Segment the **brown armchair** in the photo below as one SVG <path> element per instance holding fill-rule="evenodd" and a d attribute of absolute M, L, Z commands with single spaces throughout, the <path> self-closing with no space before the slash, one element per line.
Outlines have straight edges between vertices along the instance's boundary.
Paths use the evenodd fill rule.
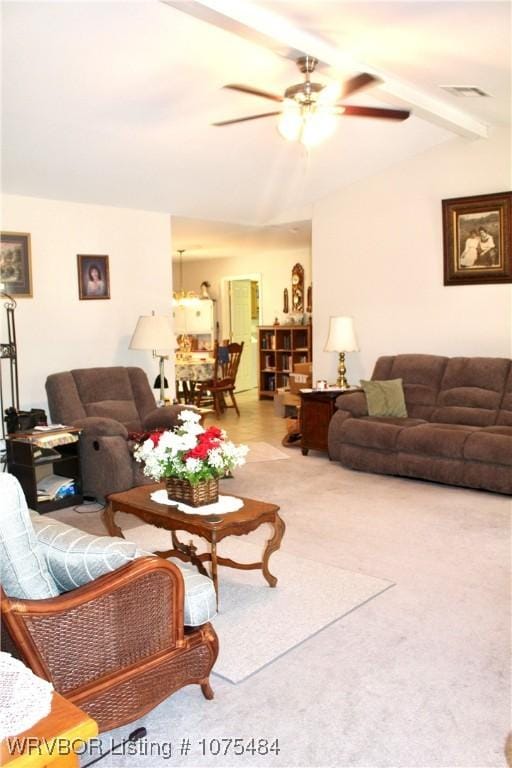
<path fill-rule="evenodd" d="M 83 491 L 101 500 L 111 493 L 127 490 L 135 486 L 154 481 L 143 475 L 141 466 L 133 460 L 129 438 L 129 432 L 141 432 L 159 427 L 172 428 L 176 423 L 178 414 L 183 406 L 167 406 L 158 408 L 146 375 L 142 369 L 134 367 L 99 367 L 87 369 L 79 369 L 53 374 L 47 378 L 46 386 L 50 415 L 53 422 L 82 428 L 81 455 Z"/>
<path fill-rule="evenodd" d="M 132 721 L 144 714 L 181 687 L 190 684 L 200 684 L 204 697 L 211 699 L 214 695 L 209 683 L 209 675 L 218 653 L 218 640 L 213 628 L 208 622 L 199 628 L 183 630 L 183 578 L 178 568 L 170 562 L 154 557 L 144 557 L 136 560 L 81 587 L 57 597 L 41 600 L 12 599 L 1 593 L 2 627 L 27 665 L 38 675 L 52 682 L 56 690 L 89 714 L 98 724 L 100 731 L 106 731 Z"/>

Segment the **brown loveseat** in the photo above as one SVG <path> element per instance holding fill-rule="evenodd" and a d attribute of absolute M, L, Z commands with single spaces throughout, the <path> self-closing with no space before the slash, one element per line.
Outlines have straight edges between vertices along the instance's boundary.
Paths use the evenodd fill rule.
<path fill-rule="evenodd" d="M 361 392 L 341 395 L 336 402 L 336 411 L 330 422 L 328 443 L 330 457 L 353 469 L 424 479 L 451 484 L 512 494 L 512 361 L 504 358 L 466 357 L 451 358 L 418 354 L 379 357 L 372 375 L 373 380 L 403 379 L 408 418 L 368 417 L 365 394 Z"/>
<path fill-rule="evenodd" d="M 175 426 L 181 406 L 169 406 L 158 408 L 146 375 L 142 369 L 134 367 L 97 367 L 88 369 L 79 369 L 53 374 L 47 378 L 46 387 L 50 414 L 53 422 L 79 427 L 83 430 L 81 445 L 82 478 L 84 492 L 101 500 L 111 493 L 122 491 L 153 480 L 143 475 L 141 465 L 133 461 L 129 433 Z"/>

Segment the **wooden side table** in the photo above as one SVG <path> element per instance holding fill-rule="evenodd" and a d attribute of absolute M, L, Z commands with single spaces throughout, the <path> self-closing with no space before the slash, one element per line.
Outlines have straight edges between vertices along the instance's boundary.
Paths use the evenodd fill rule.
<path fill-rule="evenodd" d="M 98 734 L 98 727 L 95 721 L 69 701 L 54 691 L 51 712 L 25 732 L 13 737 L 9 737 L 0 742 L 0 765 L 12 768 L 79 768 L 79 759 L 74 749 L 81 749 L 84 742 Z"/>
<path fill-rule="evenodd" d="M 83 503 L 80 446 L 81 429 L 72 426 L 43 431 L 18 432 L 9 435 L 6 440 L 7 470 L 17 478 L 21 485 L 29 507 L 41 513 L 53 511 L 65 507 Z M 71 495 L 39 501 L 37 489 L 38 481 L 43 475 L 53 474 L 74 480 L 75 492 Z M 77 442 L 61 443 L 58 437 L 70 434 L 78 437 Z"/>
<path fill-rule="evenodd" d="M 343 390 L 339 389 L 333 390 L 316 390 L 309 392 L 301 392 L 301 431 L 302 437 L 301 444 L 302 454 L 307 455 L 310 449 L 316 450 L 328 453 L 328 431 L 329 423 L 335 411 L 335 401 L 341 395 L 359 391 L 356 387 Z"/>

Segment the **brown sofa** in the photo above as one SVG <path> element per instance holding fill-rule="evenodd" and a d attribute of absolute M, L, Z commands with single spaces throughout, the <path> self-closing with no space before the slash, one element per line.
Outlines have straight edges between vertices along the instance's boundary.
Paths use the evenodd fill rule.
<path fill-rule="evenodd" d="M 169 406 L 158 408 L 145 372 L 137 367 L 95 367 L 52 374 L 47 378 L 46 389 L 52 422 L 79 427 L 83 430 L 81 445 L 81 456 L 83 492 L 101 500 L 111 493 L 123 491 L 144 483 L 155 482 L 143 475 L 142 466 L 133 460 L 129 433 L 150 430 L 160 427 L 170 428 L 176 426 L 178 413 L 183 406 Z"/>
<path fill-rule="evenodd" d="M 337 409 L 330 422 L 328 442 L 330 457 L 353 469 L 417 478 L 503 493 L 512 495 L 512 361 L 504 358 L 466 357 L 451 358 L 418 354 L 379 357 L 372 375 L 373 380 L 403 379 L 408 418 L 368 417 L 365 393 L 359 392 L 341 395 L 336 402 Z"/>

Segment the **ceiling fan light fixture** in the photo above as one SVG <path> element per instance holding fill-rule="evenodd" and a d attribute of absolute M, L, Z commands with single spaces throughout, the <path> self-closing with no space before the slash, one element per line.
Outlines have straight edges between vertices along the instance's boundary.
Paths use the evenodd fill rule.
<path fill-rule="evenodd" d="M 302 56 L 297 61 L 297 65 L 305 77 L 303 82 L 289 86 L 281 96 L 247 85 L 229 84 L 224 87 L 277 102 L 282 105 L 282 109 L 261 114 L 256 114 L 214 123 L 215 126 L 225 126 L 280 115 L 277 124 L 278 130 L 282 137 L 289 141 L 299 141 L 308 146 L 316 145 L 331 135 L 336 129 L 337 119 L 340 115 L 401 121 L 405 120 L 411 115 L 409 110 L 339 104 L 338 99 L 348 97 L 366 87 L 379 83 L 379 78 L 366 72 L 362 72 L 342 82 L 332 82 L 327 85 L 310 80 L 318 60 L 310 56 Z"/>
<path fill-rule="evenodd" d="M 289 141 L 299 141 L 302 129 L 303 121 L 300 107 L 293 99 L 286 99 L 283 106 L 283 110 L 277 124 L 278 130 L 282 137 Z"/>
<path fill-rule="evenodd" d="M 282 137 L 289 141 L 299 141 L 306 146 L 315 146 L 335 132 L 337 120 L 336 114 L 328 108 L 319 107 L 314 104 L 306 105 L 299 105 L 295 100 L 287 99 L 284 104 L 283 111 L 278 121 L 278 130 Z"/>
<path fill-rule="evenodd" d="M 316 146 L 334 133 L 336 129 L 336 116 L 327 110 L 317 109 L 309 111 L 303 115 L 303 125 L 300 140 L 305 146 Z"/>

